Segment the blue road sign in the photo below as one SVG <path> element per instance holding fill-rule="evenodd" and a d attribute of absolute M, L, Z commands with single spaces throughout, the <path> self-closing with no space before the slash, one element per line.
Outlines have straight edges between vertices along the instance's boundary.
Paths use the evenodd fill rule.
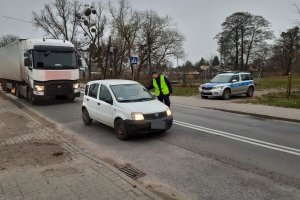
<path fill-rule="evenodd" d="M 136 56 L 131 56 L 130 61 L 131 64 L 138 64 L 138 57 Z"/>

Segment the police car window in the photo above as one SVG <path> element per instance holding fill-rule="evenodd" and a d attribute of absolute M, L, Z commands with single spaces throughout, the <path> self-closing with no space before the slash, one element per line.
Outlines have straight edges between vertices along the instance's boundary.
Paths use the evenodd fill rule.
<path fill-rule="evenodd" d="M 99 100 L 105 101 L 106 100 L 111 100 L 112 98 L 112 97 L 107 87 L 103 85 L 101 85 L 100 89 Z"/>
<path fill-rule="evenodd" d="M 241 74 L 241 78 L 243 82 L 244 81 L 249 80 L 249 78 L 248 74 Z"/>
<path fill-rule="evenodd" d="M 236 80 L 236 81 L 240 81 L 239 76 L 240 75 L 233 75 L 231 79 L 231 81 Z"/>
<path fill-rule="evenodd" d="M 99 84 L 92 84 L 91 86 L 90 84 L 88 96 L 95 98 L 97 98 L 97 94 L 99 86 Z"/>

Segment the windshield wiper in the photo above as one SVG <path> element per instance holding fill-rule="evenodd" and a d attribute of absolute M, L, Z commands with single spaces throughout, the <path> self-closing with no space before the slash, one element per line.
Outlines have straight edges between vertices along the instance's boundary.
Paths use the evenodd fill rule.
<path fill-rule="evenodd" d="M 123 100 L 119 100 L 119 102 L 134 102 L 149 101 L 154 99 L 149 97 L 147 98 L 141 98 L 137 99 Z"/>

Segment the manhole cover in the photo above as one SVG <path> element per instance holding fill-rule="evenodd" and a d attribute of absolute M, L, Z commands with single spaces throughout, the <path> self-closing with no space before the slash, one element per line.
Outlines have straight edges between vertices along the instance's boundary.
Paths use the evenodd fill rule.
<path fill-rule="evenodd" d="M 126 165 L 119 166 L 118 169 L 126 175 L 131 178 L 136 179 L 145 175 L 145 173 L 132 166 L 131 164 L 124 164 Z"/>

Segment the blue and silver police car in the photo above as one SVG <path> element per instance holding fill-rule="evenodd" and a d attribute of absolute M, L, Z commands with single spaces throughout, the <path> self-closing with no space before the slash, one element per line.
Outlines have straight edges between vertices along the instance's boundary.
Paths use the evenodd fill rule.
<path fill-rule="evenodd" d="M 208 83 L 207 83 L 200 85 L 199 89 L 200 95 L 202 98 L 214 97 L 220 97 L 226 100 L 230 99 L 231 96 L 236 95 L 244 94 L 249 97 L 253 96 L 254 92 L 254 85 L 253 78 L 251 74 L 252 73 L 244 72 L 229 72 L 225 73 L 222 73 L 217 75 Z"/>

